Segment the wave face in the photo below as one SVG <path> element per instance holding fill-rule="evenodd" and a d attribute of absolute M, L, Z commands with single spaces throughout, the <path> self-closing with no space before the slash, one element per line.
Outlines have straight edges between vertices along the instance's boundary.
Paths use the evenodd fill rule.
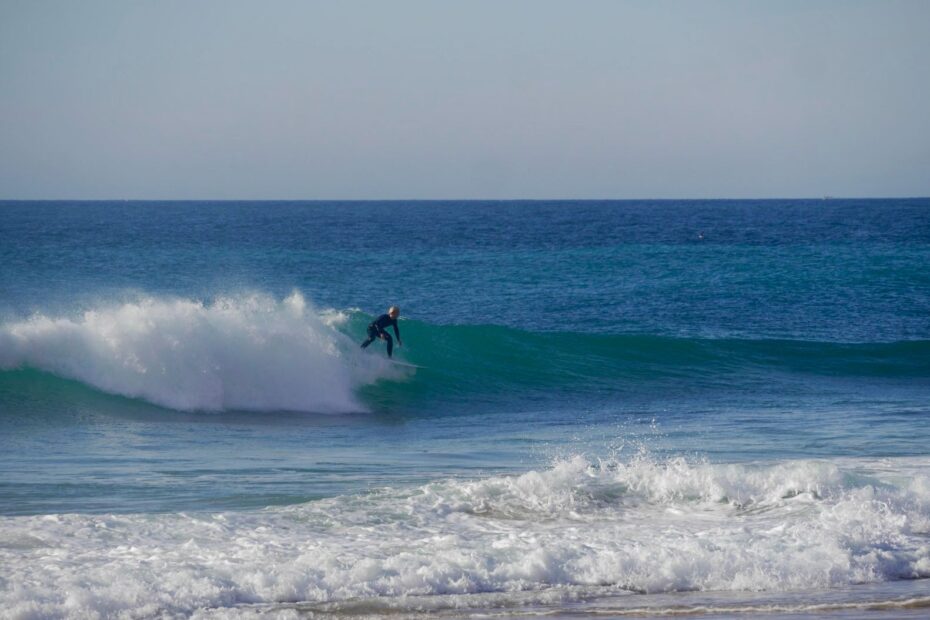
<path fill-rule="evenodd" d="M 893 381 L 895 385 L 925 387 L 930 373 L 930 340 L 854 343 L 753 339 L 686 338 L 652 335 L 537 332 L 492 325 L 434 325 L 413 320 L 401 323 L 407 345 L 400 354 L 427 369 L 417 373 L 415 381 L 387 386 L 380 393 L 397 392 L 401 398 L 425 398 L 440 402 L 473 398 L 477 401 L 511 398 L 514 394 L 551 401 L 570 395 L 588 397 L 692 398 L 696 394 L 749 396 L 788 389 L 797 394 L 816 394 L 826 386 L 855 392 L 864 384 Z M 351 313 L 345 327 L 361 333 L 370 317 Z"/>
<path fill-rule="evenodd" d="M 632 379 L 665 376 L 698 378 L 709 373 L 768 372 L 792 372 L 828 376 L 917 377 L 930 375 L 930 341 L 918 340 L 895 342 L 856 343 L 758 339 L 681 338 L 650 335 L 621 335 L 554 332 L 542 333 L 488 325 L 437 326 L 411 321 L 404 323 L 404 330 L 427 344 L 416 352 L 415 360 L 424 364 L 453 370 L 460 368 L 470 372 L 481 367 L 489 369 L 489 373 L 514 380 L 542 378 L 548 383 L 561 377 L 611 377 Z"/>
<path fill-rule="evenodd" d="M 14 616 L 48 617 L 94 615 L 150 616 L 191 613 L 199 609 L 304 602 L 308 611 L 345 612 L 364 607 L 369 613 L 492 604 L 508 607 L 534 602 L 567 600 L 580 591 L 592 596 L 621 592 L 738 591 L 783 592 L 930 577 L 930 462 L 926 459 L 812 461 L 727 465 L 672 459 L 659 461 L 644 454 L 625 462 L 612 459 L 592 461 L 576 455 L 538 471 L 464 481 L 447 478 L 417 487 L 391 488 L 254 512 L 147 515 L 51 515 L 0 520 L 0 555 L 7 587 L 0 589 L 0 605 Z"/>
<path fill-rule="evenodd" d="M 357 345 L 333 327 L 344 318 L 334 313 L 319 315 L 298 292 L 280 301 L 261 295 L 220 298 L 208 304 L 188 299 L 143 298 L 133 302 L 99 307 L 74 318 L 54 318 L 39 313 L 27 320 L 0 325 L 0 368 L 7 370 L 25 366 L 82 382 L 109 393 L 143 399 L 172 409 L 216 411 L 229 409 L 340 412 L 364 410 L 354 393 L 359 386 L 399 374 L 379 358 L 359 355 Z"/>

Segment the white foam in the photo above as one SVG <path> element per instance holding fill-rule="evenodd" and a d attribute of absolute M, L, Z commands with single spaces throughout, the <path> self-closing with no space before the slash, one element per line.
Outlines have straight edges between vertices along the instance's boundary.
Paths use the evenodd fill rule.
<path fill-rule="evenodd" d="M 175 409 L 213 411 L 231 409 L 342 412 L 363 410 L 353 393 L 356 388 L 380 378 L 398 377 L 401 373 L 374 356 L 361 356 L 357 345 L 334 328 L 346 318 L 331 310 L 320 317 L 297 291 L 282 301 L 258 294 L 217 299 L 209 304 L 194 300 L 147 297 L 133 302 L 99 307 L 74 318 L 36 315 L 27 320 L 0 325 L 0 368 L 32 367 L 89 384 L 110 393 L 140 398 Z"/>
<path fill-rule="evenodd" d="M 307 602 L 316 610 L 430 608 L 422 597 L 436 597 L 438 606 L 519 605 L 530 592 L 556 601 L 575 592 L 767 591 L 778 592 L 930 577 L 930 544 L 927 537 L 930 459 L 874 463 L 805 461 L 750 465 L 718 465 L 640 458 L 630 462 L 589 462 L 577 456 L 541 471 L 469 481 L 447 480 L 407 489 L 389 489 L 260 511 L 195 515 L 62 515 L 0 518 L 0 608 L 16 618 L 237 614 L 238 606 Z"/>

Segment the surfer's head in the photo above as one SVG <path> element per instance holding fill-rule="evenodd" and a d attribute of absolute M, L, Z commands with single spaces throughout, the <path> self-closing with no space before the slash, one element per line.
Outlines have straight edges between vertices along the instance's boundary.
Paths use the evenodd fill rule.
<path fill-rule="evenodd" d="M 388 310 L 388 315 L 392 318 L 396 319 L 400 314 L 400 310 L 399 307 L 395 306 L 391 306 Z"/>

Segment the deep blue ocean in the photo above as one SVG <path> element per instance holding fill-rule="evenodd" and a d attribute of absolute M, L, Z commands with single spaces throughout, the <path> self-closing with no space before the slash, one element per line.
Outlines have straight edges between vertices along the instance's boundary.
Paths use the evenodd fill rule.
<path fill-rule="evenodd" d="M 330 617 L 379 615 L 468 617 L 475 614 L 772 616 L 861 617 L 882 612 L 922 618 L 930 602 L 930 199 L 832 200 L 409 202 L 0 202 L 0 608 L 12 617 Z M 381 342 L 361 351 L 367 325 L 390 305 L 400 306 L 402 346 L 389 362 Z"/>

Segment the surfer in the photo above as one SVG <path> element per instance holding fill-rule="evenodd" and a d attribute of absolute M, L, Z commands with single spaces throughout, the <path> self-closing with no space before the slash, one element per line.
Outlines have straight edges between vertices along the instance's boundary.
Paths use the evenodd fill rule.
<path fill-rule="evenodd" d="M 393 340 L 390 334 L 387 333 L 386 328 L 391 325 L 397 338 L 398 347 L 402 345 L 397 319 L 399 317 L 400 311 L 397 306 L 391 306 L 386 314 L 380 316 L 368 326 L 367 331 L 368 338 L 361 344 L 361 348 L 365 348 L 377 338 L 384 340 L 387 344 L 387 353 L 389 358 L 392 358 L 393 346 Z"/>

